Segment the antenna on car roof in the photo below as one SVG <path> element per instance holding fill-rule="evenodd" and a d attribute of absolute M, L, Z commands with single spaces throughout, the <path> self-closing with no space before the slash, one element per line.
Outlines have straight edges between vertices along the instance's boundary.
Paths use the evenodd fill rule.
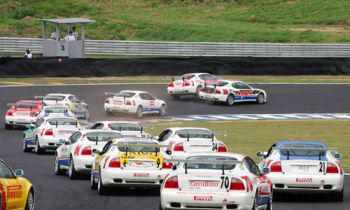
<path fill-rule="evenodd" d="M 319 152 L 319 160 L 321 160 L 321 149 Z"/>
<path fill-rule="evenodd" d="M 141 135 L 143 132 L 143 127 L 141 125 Z"/>
<path fill-rule="evenodd" d="M 212 134 L 212 142 L 214 142 L 214 134 Z"/>
<path fill-rule="evenodd" d="M 225 170 L 224 165 L 225 163 L 223 161 L 222 166 L 222 175 L 225 175 Z"/>
<path fill-rule="evenodd" d="M 287 160 L 291 159 L 290 158 L 290 153 L 288 149 L 287 151 Z"/>
<path fill-rule="evenodd" d="M 127 157 L 128 151 L 128 147 L 126 146 L 125 154 Z"/>
<path fill-rule="evenodd" d="M 187 142 L 189 142 L 190 136 L 189 132 L 187 135 Z"/>
<path fill-rule="evenodd" d="M 185 167 L 185 174 L 187 174 L 188 173 L 187 168 L 187 162 L 184 163 Z"/>

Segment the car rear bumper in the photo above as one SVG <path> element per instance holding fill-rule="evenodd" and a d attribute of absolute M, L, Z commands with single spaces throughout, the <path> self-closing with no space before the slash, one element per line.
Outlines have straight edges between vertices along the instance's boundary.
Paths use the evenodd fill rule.
<path fill-rule="evenodd" d="M 114 112 L 131 113 L 136 113 L 137 109 L 137 107 L 135 106 L 130 106 L 118 105 L 104 104 L 104 110 L 110 112 Z"/>
<path fill-rule="evenodd" d="M 80 173 L 84 173 L 87 174 L 91 173 L 92 165 L 94 158 L 95 157 L 88 155 L 84 155 L 86 156 L 78 156 L 74 157 L 74 166 L 76 171 Z"/>
<path fill-rule="evenodd" d="M 35 122 L 36 118 L 37 117 L 32 117 L 28 116 L 24 117 L 16 117 L 6 116 L 5 118 L 5 122 L 6 124 L 15 125 L 21 125 L 23 126 L 28 125 Z"/>
<path fill-rule="evenodd" d="M 184 87 L 176 88 L 178 87 L 174 88 L 168 87 L 167 92 L 169 93 L 167 94 L 174 95 L 191 95 L 196 94 L 196 88 L 191 86 L 189 87 Z"/>

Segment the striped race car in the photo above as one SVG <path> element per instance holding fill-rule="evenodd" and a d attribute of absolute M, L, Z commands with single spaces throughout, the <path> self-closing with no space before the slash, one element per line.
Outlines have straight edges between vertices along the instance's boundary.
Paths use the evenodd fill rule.
<path fill-rule="evenodd" d="M 11 107 L 7 110 L 5 117 L 5 127 L 6 129 L 10 129 L 16 126 L 24 126 L 29 125 L 35 122 L 37 118 L 38 117 L 36 117 L 42 108 L 42 103 L 41 101 L 33 100 L 19 100 L 12 104 L 10 103 L 7 105 Z"/>
<path fill-rule="evenodd" d="M 190 74 L 185 74 L 177 78 L 173 78 L 171 82 L 168 83 L 167 91 L 170 96 L 175 99 L 179 99 L 181 96 L 186 95 L 192 95 L 199 99 L 199 90 L 203 87 L 208 84 L 214 83 L 218 80 L 217 79 L 216 77 L 210 74 L 206 73 L 188 73 Z"/>
<path fill-rule="evenodd" d="M 175 166 L 172 171 L 168 174 L 161 187 L 160 210 L 191 209 L 226 209 L 255 210 L 259 209 L 272 210 L 272 183 L 266 176 L 261 173 L 258 167 L 250 157 L 238 154 L 228 153 L 207 153 L 198 153 L 187 156 L 184 161 Z"/>
<path fill-rule="evenodd" d="M 259 169 L 270 172 L 265 175 L 273 182 L 273 190 L 277 197 L 280 192 L 302 193 L 326 193 L 333 197 L 337 201 L 343 201 L 344 185 L 344 174 L 339 160 L 340 154 L 336 152 L 336 148 L 327 148 L 326 144 L 319 142 L 295 141 L 279 141 L 271 146 L 267 152 L 258 152 L 256 155 L 263 158 L 259 165 Z"/>
<path fill-rule="evenodd" d="M 122 187 L 125 188 L 159 188 L 161 184 L 172 167 L 173 163 L 167 159 L 167 155 L 161 152 L 159 143 L 153 139 L 142 139 L 137 138 L 133 139 L 119 139 L 108 142 L 102 151 L 95 150 L 96 155 L 93 164 L 91 175 L 91 189 L 98 189 L 99 194 L 102 195 L 108 194 L 110 190 Z"/>
<path fill-rule="evenodd" d="M 0 210 L 34 210 L 35 205 L 34 188 L 32 184 L 26 179 L 22 177 L 23 175 L 23 170 L 17 170 L 13 172 L 11 168 L 5 164 L 1 159 L 0 162 Z"/>
<path fill-rule="evenodd" d="M 205 86 L 201 88 L 199 94 L 199 98 L 207 101 L 214 102 L 220 102 L 225 103 L 229 106 L 233 105 L 237 102 L 255 102 L 259 104 L 267 103 L 267 93 L 263 90 L 254 88 L 245 83 L 241 81 L 220 80 L 216 83 Z"/>

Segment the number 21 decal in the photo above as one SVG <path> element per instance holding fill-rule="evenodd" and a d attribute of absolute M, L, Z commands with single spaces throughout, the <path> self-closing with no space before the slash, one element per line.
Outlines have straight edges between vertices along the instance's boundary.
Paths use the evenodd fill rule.
<path fill-rule="evenodd" d="M 320 162 L 319 167 L 320 165 L 319 172 L 324 173 L 326 170 L 325 171 L 326 167 L 326 163 L 324 162 Z"/>

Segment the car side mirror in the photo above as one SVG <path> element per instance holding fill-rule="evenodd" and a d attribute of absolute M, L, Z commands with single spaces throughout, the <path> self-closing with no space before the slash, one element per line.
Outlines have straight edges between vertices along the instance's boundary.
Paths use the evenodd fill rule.
<path fill-rule="evenodd" d="M 67 139 L 60 139 L 59 142 L 60 144 L 69 145 L 71 144 L 71 141 Z"/>
<path fill-rule="evenodd" d="M 173 152 L 169 149 L 167 149 L 166 152 L 167 155 L 171 155 L 172 153 Z"/>
<path fill-rule="evenodd" d="M 172 170 L 177 170 L 177 166 L 175 165 L 173 165 L 172 168 Z"/>
<path fill-rule="evenodd" d="M 34 118 L 35 117 L 39 115 L 39 112 L 34 112 L 36 113 L 33 113 Z"/>
<path fill-rule="evenodd" d="M 101 151 L 97 149 L 93 149 L 92 153 L 93 151 L 93 154 L 100 155 L 102 152 Z"/>
<path fill-rule="evenodd" d="M 18 170 L 14 170 L 16 171 L 14 172 L 16 177 L 22 177 L 24 175 L 24 171 L 21 169 L 16 169 Z"/>
<path fill-rule="evenodd" d="M 265 174 L 266 174 L 270 173 L 270 169 L 266 167 L 262 169 L 262 173 Z"/>
<path fill-rule="evenodd" d="M 341 158 L 341 154 L 339 153 L 335 153 L 334 156 L 336 159 L 340 159 Z"/>
<path fill-rule="evenodd" d="M 152 139 L 159 140 L 159 136 L 152 136 Z"/>
<path fill-rule="evenodd" d="M 260 151 L 256 153 L 256 156 L 261 157 L 266 157 L 268 153 L 266 152 L 260 152 Z"/>

